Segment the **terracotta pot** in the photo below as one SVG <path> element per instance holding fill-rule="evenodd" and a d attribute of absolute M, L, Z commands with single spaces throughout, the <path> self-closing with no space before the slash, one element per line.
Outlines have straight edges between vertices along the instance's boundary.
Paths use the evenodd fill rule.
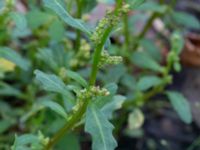
<path fill-rule="evenodd" d="M 181 61 L 183 65 L 186 65 L 192 67 L 200 67 L 200 34 L 197 34 L 191 33 L 189 34 L 188 34 L 186 38 L 185 45 L 184 49 L 181 55 Z"/>

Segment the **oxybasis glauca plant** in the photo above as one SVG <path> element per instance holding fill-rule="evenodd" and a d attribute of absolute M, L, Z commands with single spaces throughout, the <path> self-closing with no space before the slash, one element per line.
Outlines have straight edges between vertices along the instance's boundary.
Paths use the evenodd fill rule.
<path fill-rule="evenodd" d="M 62 125 L 53 130 L 53 132 L 39 132 L 38 135 L 28 134 L 16 137 L 12 150 L 30 149 L 33 150 L 47 150 L 54 149 L 62 138 L 69 133 L 84 125 L 85 132 L 89 133 L 92 138 L 92 149 L 97 150 L 112 150 L 117 147 L 117 143 L 112 133 L 114 127 L 109 120 L 112 119 L 112 112 L 122 107 L 122 112 L 126 112 L 130 110 L 136 109 L 129 117 L 128 121 L 133 123 L 132 119 L 141 107 L 145 105 L 147 101 L 157 94 L 162 93 L 166 95 L 181 118 L 185 123 L 190 123 L 192 120 L 190 109 L 188 104 L 184 97 L 179 93 L 170 91 L 165 91 L 165 87 L 172 82 L 172 76 L 169 72 L 173 70 L 180 71 L 179 55 L 183 45 L 183 41 L 178 33 L 173 33 L 171 40 L 171 50 L 167 57 L 166 66 L 162 66 L 143 51 L 138 49 L 142 40 L 155 19 L 162 14 L 168 9 L 154 9 L 158 12 L 152 14 L 141 33 L 132 40 L 128 30 L 128 13 L 130 8 L 136 9 L 144 0 L 129 0 L 127 5 L 123 0 L 116 0 L 115 8 L 107 11 L 105 16 L 100 20 L 96 28 L 93 30 L 89 28 L 80 20 L 82 12 L 81 6 L 83 5 L 84 0 L 76 0 L 77 8 L 77 18 L 73 18 L 66 10 L 64 5 L 58 0 L 42 0 L 45 7 L 53 11 L 69 26 L 74 29 L 76 33 L 75 42 L 75 55 L 69 64 L 69 68 L 65 66 L 59 67 L 52 62 L 53 69 L 57 73 L 53 74 L 48 74 L 39 70 L 35 70 L 36 81 L 40 83 L 42 88 L 48 92 L 48 96 L 37 101 L 33 106 L 33 111 L 23 116 L 21 120 L 25 120 L 37 111 L 47 108 L 53 111 L 61 117 Z M 104 84 L 97 82 L 97 78 L 100 73 L 99 70 L 103 69 L 107 70 L 106 65 L 115 65 L 122 62 L 124 58 L 129 72 L 125 75 L 130 83 L 124 82 L 119 85 L 127 85 L 131 88 L 123 93 L 128 95 L 127 91 L 131 93 L 130 99 L 120 95 L 116 95 L 117 88 L 117 84 Z M 123 51 L 124 56 L 111 56 L 109 49 L 109 38 L 112 32 L 122 20 L 124 24 L 124 38 L 125 45 Z M 70 70 L 70 68 L 78 68 L 86 65 L 90 67 L 90 74 L 87 79 L 76 72 Z M 133 64 L 145 70 L 143 76 L 142 74 L 135 85 L 132 80 L 133 72 Z M 117 121 L 117 130 L 121 128 L 127 116 L 122 114 Z M 50 54 L 44 58 L 54 55 L 47 49 L 41 49 L 38 57 L 42 57 L 46 54 Z M 56 97 L 57 101 L 50 100 Z M 144 120 L 141 116 L 140 123 Z M 65 101 L 58 101 L 59 98 Z M 26 65 L 21 67 L 26 69 Z M 64 51 L 61 55 L 65 55 Z M 136 89 L 132 87 L 136 85 Z M 139 122 L 136 122 L 138 127 Z M 89 63 L 90 59 L 92 63 Z M 129 126 L 135 126 L 130 124 Z"/>
<path fill-rule="evenodd" d="M 97 150 L 111 150 L 116 148 L 117 144 L 112 134 L 113 126 L 109 121 L 111 115 L 113 110 L 118 109 L 113 106 L 112 108 L 113 101 L 121 101 L 121 104 L 125 99 L 123 96 L 115 95 L 116 90 L 116 85 L 111 85 L 107 87 L 102 88 L 96 85 L 96 80 L 99 68 L 107 64 L 116 64 L 121 62 L 122 58 L 119 56 L 111 56 L 106 52 L 104 48 L 105 44 L 109 39 L 109 37 L 112 31 L 117 25 L 123 15 L 126 15 L 129 9 L 129 5 L 124 3 L 122 0 L 117 0 L 115 8 L 112 10 L 107 11 L 105 17 L 100 20 L 97 26 L 94 31 L 89 30 L 81 21 L 72 17 L 57 0 L 43 0 L 44 5 L 54 11 L 66 23 L 70 26 L 78 30 L 78 36 L 80 36 L 80 31 L 84 32 L 89 38 L 93 42 L 94 52 L 92 62 L 92 67 L 90 76 L 89 83 L 78 74 L 65 68 L 62 68 L 60 73 L 61 77 L 65 78 L 65 76 L 74 80 L 78 86 L 72 85 L 65 85 L 63 81 L 57 76 L 52 74 L 47 74 L 41 71 L 37 70 L 35 71 L 36 79 L 41 83 L 43 88 L 47 91 L 59 93 L 63 96 L 70 100 L 72 103 L 71 107 L 67 110 L 68 114 L 58 103 L 51 101 L 45 101 L 41 102 L 42 107 L 47 107 L 58 113 L 60 115 L 66 120 L 64 125 L 57 131 L 56 131 L 52 137 L 46 138 L 42 135 L 37 136 L 31 135 L 27 135 L 16 137 L 14 145 L 12 146 L 12 150 L 16 150 L 22 148 L 40 149 L 49 150 L 53 148 L 64 135 L 78 126 L 84 123 L 85 125 L 85 131 L 91 134 L 92 138 L 92 149 Z M 30 139 L 25 142 L 23 142 L 24 137 Z"/>

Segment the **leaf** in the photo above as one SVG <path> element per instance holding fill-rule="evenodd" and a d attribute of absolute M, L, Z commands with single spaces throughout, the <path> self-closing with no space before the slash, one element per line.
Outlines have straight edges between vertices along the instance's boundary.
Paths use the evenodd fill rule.
<path fill-rule="evenodd" d="M 0 1 L 0 14 L 1 12 L 5 6 L 5 1 Z"/>
<path fill-rule="evenodd" d="M 68 116 L 65 111 L 64 108 L 57 103 L 52 101 L 41 101 L 38 103 L 44 106 L 49 108 L 64 118 L 67 119 L 67 115 Z"/>
<path fill-rule="evenodd" d="M 110 95 L 105 97 L 106 96 L 101 97 L 97 97 L 97 99 L 95 101 L 95 105 L 100 109 L 104 107 L 104 106 L 112 101 L 114 95 L 116 94 L 118 87 L 115 83 L 109 83 L 111 84 L 107 84 L 105 87 L 110 93 Z"/>
<path fill-rule="evenodd" d="M 38 80 L 42 85 L 45 90 L 53 92 L 62 93 L 64 92 L 62 91 L 64 91 L 66 87 L 65 85 L 58 76 L 51 74 L 47 74 L 39 70 L 35 70 L 34 73 L 36 76 L 36 80 Z"/>
<path fill-rule="evenodd" d="M 39 103 L 45 101 L 49 101 L 49 99 L 54 99 L 55 97 L 55 95 L 48 95 L 46 96 L 39 97 L 34 101 L 36 101 L 28 111 L 27 111 L 21 116 L 20 121 L 20 122 L 24 123 L 25 122 L 36 114 L 40 111 L 44 109 L 45 107 L 41 104 Z"/>
<path fill-rule="evenodd" d="M 30 62 L 23 58 L 15 51 L 7 47 L 0 47 L 0 57 L 2 57 L 12 62 L 18 66 L 22 69 L 26 71 L 28 70 L 30 66 Z"/>
<path fill-rule="evenodd" d="M 113 95 L 117 93 L 118 86 L 116 85 L 118 84 L 112 83 L 108 83 L 110 84 L 106 84 L 105 87 L 110 93 L 110 95 Z"/>
<path fill-rule="evenodd" d="M 115 0 L 97 0 L 98 2 L 108 4 L 115 4 Z"/>
<path fill-rule="evenodd" d="M 11 72 L 15 70 L 15 66 L 17 66 L 12 62 L 6 59 L 2 58 L 0 58 L 0 70 L 4 72 L 7 72 L 11 71 Z"/>
<path fill-rule="evenodd" d="M 131 130 L 137 129 L 141 127 L 143 125 L 144 121 L 144 116 L 141 110 L 137 108 L 136 108 L 129 114 L 128 119 L 128 128 Z"/>
<path fill-rule="evenodd" d="M 162 72 L 162 67 L 150 56 L 144 52 L 134 52 L 134 54 L 133 54 L 131 59 L 133 63 L 139 67 L 146 69 L 148 69 L 159 72 Z"/>
<path fill-rule="evenodd" d="M 166 11 L 167 7 L 164 5 L 159 5 L 158 3 L 150 1 L 146 2 L 144 4 L 137 8 L 137 10 L 144 11 L 151 11 L 155 12 L 164 13 Z"/>
<path fill-rule="evenodd" d="M 138 89 L 143 91 L 147 90 L 152 87 L 159 85 L 161 82 L 162 84 L 162 80 L 158 77 L 154 76 L 143 76 L 145 77 L 141 77 L 138 82 L 137 85 Z"/>
<path fill-rule="evenodd" d="M 34 73 L 36 76 L 36 80 L 38 80 L 41 84 L 44 90 L 52 92 L 54 92 L 66 95 L 67 97 L 68 95 L 68 98 L 72 99 L 72 97 L 68 90 L 67 86 L 65 86 L 65 85 L 61 79 L 57 76 L 52 74 L 47 74 L 41 71 L 37 70 L 35 70 Z"/>
<path fill-rule="evenodd" d="M 179 116 L 184 122 L 188 124 L 192 122 L 192 116 L 190 106 L 188 102 L 185 98 L 181 93 L 169 91 L 168 93 L 167 91 L 167 95 L 173 107 Z"/>
<path fill-rule="evenodd" d="M 32 150 L 29 148 L 28 147 L 29 144 L 34 144 L 32 143 L 37 144 L 41 143 L 40 142 L 37 136 L 30 134 L 26 134 L 22 135 L 18 137 L 16 135 L 14 144 L 11 148 L 11 150 Z"/>
<path fill-rule="evenodd" d="M 37 9 L 32 9 L 34 10 L 29 11 L 26 16 L 27 22 L 29 27 L 34 30 L 35 29 L 36 29 L 42 25 L 48 22 L 51 18 L 49 14 L 41 11 Z"/>
<path fill-rule="evenodd" d="M 111 119 L 112 117 L 112 113 L 116 110 L 120 109 L 122 106 L 122 105 L 126 98 L 125 97 L 120 95 L 117 95 L 113 97 L 111 102 L 106 104 L 101 110 L 101 112 L 105 115 L 107 119 Z"/>
<path fill-rule="evenodd" d="M 45 62 L 46 66 L 47 66 L 53 69 L 54 70 L 58 70 L 59 66 L 58 61 L 55 60 L 55 53 L 54 55 L 53 50 L 46 48 L 41 48 L 43 49 L 39 49 L 37 55 L 37 56 L 41 61 Z M 58 57 L 57 55 L 56 57 Z"/>
<path fill-rule="evenodd" d="M 1 134 L 8 130 L 14 123 L 13 121 L 9 120 L 0 120 L 0 134 Z"/>
<path fill-rule="evenodd" d="M 121 64 L 117 65 L 115 65 L 115 66 L 107 70 L 106 75 L 103 75 L 104 84 L 105 83 L 118 83 L 121 77 L 125 74 L 126 70 L 125 66 Z"/>
<path fill-rule="evenodd" d="M 21 13 L 17 12 L 14 12 L 10 13 L 11 18 L 14 20 L 14 21 L 17 29 L 21 31 L 25 30 L 27 27 L 27 22 L 25 16 Z"/>
<path fill-rule="evenodd" d="M 74 80 L 80 84 L 84 87 L 87 87 L 88 85 L 85 79 L 81 77 L 78 73 L 75 72 L 70 70 L 66 70 L 65 68 L 62 68 L 60 72 L 61 72 L 62 76 L 73 79 Z"/>
<path fill-rule="evenodd" d="M 31 31 L 28 29 L 28 25 L 25 15 L 19 12 L 11 12 L 10 15 L 11 19 L 14 21 L 15 25 L 14 29 L 13 27 L 11 33 L 12 33 L 12 37 L 15 38 L 21 38 L 25 37 L 29 35 L 31 35 Z"/>
<path fill-rule="evenodd" d="M 142 39 L 140 42 L 141 45 L 146 53 L 150 55 L 155 61 L 156 59 L 156 62 L 160 62 L 162 61 L 162 57 L 161 53 L 159 49 L 156 45 L 154 41 L 149 39 Z"/>
<path fill-rule="evenodd" d="M 40 132 L 39 131 L 38 136 L 36 136 L 32 134 L 25 134 L 18 137 L 19 136 L 15 136 L 15 140 L 13 146 L 12 145 L 11 150 L 34 150 L 32 149 L 39 150 L 44 150 L 45 145 L 49 142 L 49 138 L 45 138 L 43 134 Z"/>
<path fill-rule="evenodd" d="M 91 134 L 92 138 L 92 149 L 95 150 L 113 150 L 116 148 L 117 144 L 112 134 L 113 126 L 106 118 L 104 114 L 97 108 L 93 105 L 89 105 L 87 110 L 86 115 L 85 131 Z"/>
<path fill-rule="evenodd" d="M 135 77 L 134 77 L 131 75 L 127 74 L 123 76 L 122 81 L 121 81 L 123 85 L 132 91 L 134 91 L 136 88 L 136 81 Z"/>
<path fill-rule="evenodd" d="M 172 14 L 172 18 L 177 24 L 190 28 L 196 29 L 200 29 L 200 23 L 196 17 L 188 13 L 184 12 L 173 12 Z"/>
<path fill-rule="evenodd" d="M 136 9 L 137 8 L 144 3 L 145 0 L 128 0 L 128 2 L 130 5 L 131 9 Z"/>
<path fill-rule="evenodd" d="M 21 93 L 19 90 L 14 88 L 14 86 L 12 86 L 3 82 L 0 82 L 0 95 L 3 96 L 19 96 Z"/>
<path fill-rule="evenodd" d="M 69 133 L 63 137 L 57 145 L 56 144 L 57 149 L 62 150 L 81 150 L 80 146 L 79 137 L 79 136 L 73 133 Z"/>
<path fill-rule="evenodd" d="M 82 8 L 84 13 L 90 12 L 97 4 L 97 1 L 96 0 L 90 1 L 92 0 L 84 0 L 83 7 Z"/>
<path fill-rule="evenodd" d="M 66 23 L 70 26 L 78 29 L 88 34 L 90 34 L 90 32 L 85 26 L 82 22 L 77 19 L 73 18 L 65 9 L 59 2 L 58 0 L 43 0 L 44 5 L 49 8 L 56 12 L 57 15 L 65 21 L 65 23 Z"/>
<path fill-rule="evenodd" d="M 20 122 L 24 123 L 25 122 L 34 115 L 45 107 L 42 106 L 37 104 L 39 103 L 37 103 L 33 105 L 31 109 L 30 107 L 30 110 L 23 115 L 20 119 Z"/>
<path fill-rule="evenodd" d="M 58 41 L 62 40 L 62 38 L 63 38 L 65 33 L 65 29 L 62 23 L 62 22 L 57 19 L 49 26 L 49 32 L 48 30 L 49 34 L 49 35 L 51 39 L 51 40 Z"/>

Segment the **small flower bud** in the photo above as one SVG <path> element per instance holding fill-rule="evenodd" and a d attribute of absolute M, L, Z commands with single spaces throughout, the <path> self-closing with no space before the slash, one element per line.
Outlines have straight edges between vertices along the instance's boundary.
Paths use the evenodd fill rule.
<path fill-rule="evenodd" d="M 184 44 L 184 40 L 180 34 L 176 32 L 172 34 L 171 41 L 172 46 L 171 50 L 174 51 L 178 56 L 180 54 L 183 48 Z"/>
<path fill-rule="evenodd" d="M 44 145 L 44 146 L 48 144 L 50 139 L 49 138 L 44 136 L 42 133 L 42 132 L 39 131 L 38 134 L 38 138 L 42 145 Z"/>
<path fill-rule="evenodd" d="M 99 68 L 101 68 L 105 65 L 109 65 L 116 64 L 114 65 L 121 63 L 123 60 L 124 59 L 120 56 L 110 56 L 108 52 L 107 51 L 103 51 L 101 57 L 98 67 L 99 65 Z"/>
<path fill-rule="evenodd" d="M 103 88 L 102 89 L 98 86 L 92 86 L 87 89 L 80 90 L 80 91 L 77 95 L 77 97 L 78 101 L 82 101 L 86 99 L 88 99 L 99 96 L 108 96 L 110 93 L 107 89 Z"/>

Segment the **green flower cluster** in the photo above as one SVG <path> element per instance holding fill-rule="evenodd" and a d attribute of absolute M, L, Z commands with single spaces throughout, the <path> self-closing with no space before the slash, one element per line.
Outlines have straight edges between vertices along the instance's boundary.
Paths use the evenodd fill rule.
<path fill-rule="evenodd" d="M 124 59 L 120 56 L 110 56 L 108 52 L 107 51 L 103 51 L 101 55 L 100 62 L 99 61 L 98 67 L 101 68 L 106 65 L 118 64 L 122 62 L 123 60 Z"/>
<path fill-rule="evenodd" d="M 48 144 L 50 139 L 49 138 L 44 136 L 42 133 L 42 132 L 39 131 L 38 136 L 38 138 L 42 145 L 44 146 Z"/>
<path fill-rule="evenodd" d="M 72 59 L 70 63 L 71 67 L 75 67 L 84 66 L 86 63 L 90 58 L 90 53 L 91 47 L 88 42 L 84 39 L 82 39 L 81 42 L 80 48 L 74 59 Z"/>
<path fill-rule="evenodd" d="M 169 63 L 172 67 L 173 65 L 174 70 L 178 72 L 181 70 L 180 60 L 179 56 L 182 50 L 184 45 L 184 41 L 181 35 L 180 34 L 175 32 L 171 37 L 171 45 L 172 43 L 171 51 L 170 51 L 167 59 L 168 65 Z"/>
<path fill-rule="evenodd" d="M 129 11 L 129 5 L 127 4 L 125 5 L 124 5 L 120 8 L 116 10 L 116 13 L 114 13 L 114 11 L 109 10 L 108 12 L 107 10 L 105 17 L 100 20 L 98 25 L 90 38 L 92 42 L 96 45 L 100 44 L 102 38 L 106 29 L 108 28 L 115 27 L 118 23 L 120 20 L 120 18 L 121 16 Z"/>
<path fill-rule="evenodd" d="M 83 103 L 83 101 L 87 99 L 91 99 L 98 96 L 106 96 L 110 95 L 110 92 L 105 88 L 101 88 L 98 86 L 91 86 L 91 87 L 80 90 L 77 94 L 77 104 L 73 107 L 73 111 L 72 112 L 74 113 L 79 110 L 79 109 Z M 70 120 L 71 115 L 69 118 Z"/>
<path fill-rule="evenodd" d="M 83 101 L 81 100 L 89 99 L 94 98 L 92 97 L 103 96 L 107 96 L 111 93 L 105 88 L 101 88 L 98 86 L 92 86 L 87 89 L 80 90 L 80 91 L 77 95 L 77 99 Z"/>

